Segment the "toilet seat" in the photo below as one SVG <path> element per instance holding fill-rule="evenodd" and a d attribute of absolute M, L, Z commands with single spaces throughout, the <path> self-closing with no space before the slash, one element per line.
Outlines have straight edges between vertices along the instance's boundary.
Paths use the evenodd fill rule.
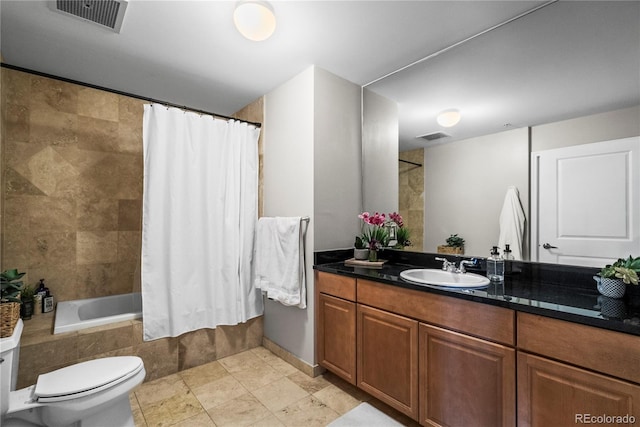
<path fill-rule="evenodd" d="M 39 376 L 34 391 L 34 398 L 40 403 L 65 401 L 91 395 L 125 381 L 140 372 L 144 366 L 140 358 L 133 356 L 121 356 L 97 359 L 84 362 L 67 367 Z"/>

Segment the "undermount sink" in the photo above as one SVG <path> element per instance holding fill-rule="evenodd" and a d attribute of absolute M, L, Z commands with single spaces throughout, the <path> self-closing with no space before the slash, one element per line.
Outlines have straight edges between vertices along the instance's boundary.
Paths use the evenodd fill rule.
<path fill-rule="evenodd" d="M 454 288 L 480 288 L 488 286 L 490 282 L 488 278 L 474 273 L 458 273 L 436 269 L 411 269 L 400 272 L 400 277 L 403 279 L 413 283 Z"/>

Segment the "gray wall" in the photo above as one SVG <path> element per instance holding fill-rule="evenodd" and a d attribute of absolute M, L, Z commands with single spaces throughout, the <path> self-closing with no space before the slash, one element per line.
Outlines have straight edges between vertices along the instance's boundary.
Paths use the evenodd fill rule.
<path fill-rule="evenodd" d="M 360 87 L 320 68 L 316 68 L 314 110 L 314 210 L 315 250 L 321 250 L 351 247 L 359 230 L 359 215 L 362 204 L 361 183 L 361 146 Z"/>
<path fill-rule="evenodd" d="M 438 245 L 444 245 L 446 238 L 453 234 L 457 234 L 465 239 L 465 255 L 487 257 L 492 246 L 498 244 L 499 232 L 499 216 L 502 208 L 507 187 L 516 186 L 520 193 L 521 201 L 528 220 L 529 168 L 528 128 L 522 128 L 496 134 L 438 145 L 426 148 L 424 158 L 425 188 L 425 215 L 424 252 L 436 252 Z"/>
<path fill-rule="evenodd" d="M 361 136 L 360 131 L 360 88 L 355 85 L 316 67 L 311 67 L 265 96 L 264 185 L 264 216 L 311 216 L 306 239 L 307 307 L 304 311 L 296 307 L 287 307 L 269 300 L 265 301 L 264 332 L 265 337 L 309 364 L 315 365 L 313 254 L 314 250 L 351 246 L 358 229 L 357 216 L 361 204 L 360 169 Z"/>
<path fill-rule="evenodd" d="M 532 127 L 532 152 L 575 145 L 618 139 L 640 135 L 640 106 L 628 108 L 547 124 Z"/>
<path fill-rule="evenodd" d="M 362 150 L 363 178 L 363 211 L 388 213 L 398 211 L 399 180 L 398 173 L 399 128 L 398 123 L 398 108 L 397 103 L 364 88 L 363 93 L 363 106 L 366 116 L 363 121 Z"/>

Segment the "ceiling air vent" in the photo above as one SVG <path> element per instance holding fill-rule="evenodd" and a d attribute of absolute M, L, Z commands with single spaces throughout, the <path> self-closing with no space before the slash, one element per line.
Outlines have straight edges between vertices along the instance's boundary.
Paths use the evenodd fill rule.
<path fill-rule="evenodd" d="M 127 5 L 127 0 L 55 0 L 49 2 L 50 8 L 55 11 L 97 24 L 119 33 Z"/>
<path fill-rule="evenodd" d="M 443 132 L 435 132 L 433 133 L 427 134 L 416 137 L 417 138 L 425 139 L 425 140 L 429 141 L 429 142 L 448 137 L 452 136 Z"/>

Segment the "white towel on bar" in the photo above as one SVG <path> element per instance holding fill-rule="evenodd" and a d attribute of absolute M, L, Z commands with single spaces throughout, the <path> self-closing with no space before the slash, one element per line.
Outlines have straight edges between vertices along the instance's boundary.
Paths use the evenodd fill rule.
<path fill-rule="evenodd" d="M 263 217 L 258 220 L 255 265 L 255 286 L 261 289 L 268 298 L 278 301 L 287 306 L 297 306 L 302 309 L 306 308 L 306 293 L 303 237 L 300 217 Z"/>
<path fill-rule="evenodd" d="M 509 244 L 514 260 L 523 260 L 523 247 L 525 216 L 519 197 L 518 189 L 514 186 L 509 186 L 507 190 L 502 210 L 499 217 L 500 233 L 498 244 L 503 251 L 506 244 Z"/>

